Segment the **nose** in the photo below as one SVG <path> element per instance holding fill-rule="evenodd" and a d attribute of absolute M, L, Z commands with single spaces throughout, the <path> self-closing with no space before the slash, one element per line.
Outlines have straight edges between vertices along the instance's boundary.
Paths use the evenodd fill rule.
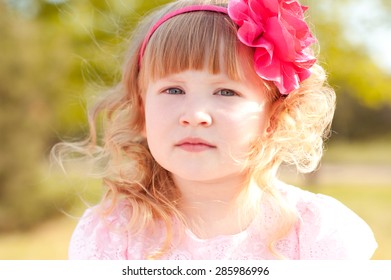
<path fill-rule="evenodd" d="M 196 109 L 188 107 L 184 109 L 185 112 L 181 115 L 179 119 L 180 125 L 184 126 L 188 126 L 197 127 L 197 126 L 208 127 L 212 124 L 212 116 L 205 110 L 200 109 Z"/>

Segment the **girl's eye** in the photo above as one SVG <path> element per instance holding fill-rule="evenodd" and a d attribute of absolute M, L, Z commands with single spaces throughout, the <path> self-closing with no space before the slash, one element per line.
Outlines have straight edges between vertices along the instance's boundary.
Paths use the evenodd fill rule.
<path fill-rule="evenodd" d="M 168 94 L 173 95 L 179 95 L 184 94 L 186 93 L 182 90 L 178 88 L 169 88 L 165 90 L 162 92 Z"/>
<path fill-rule="evenodd" d="M 238 95 L 235 91 L 227 89 L 223 89 L 219 90 L 217 93 L 216 91 L 216 95 L 226 96 L 230 97 L 231 96 L 238 96 Z"/>

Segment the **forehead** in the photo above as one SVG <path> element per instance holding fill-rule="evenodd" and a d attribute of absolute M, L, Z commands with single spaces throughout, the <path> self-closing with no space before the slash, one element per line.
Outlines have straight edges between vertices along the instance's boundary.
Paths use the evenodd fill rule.
<path fill-rule="evenodd" d="M 236 36 L 237 28 L 235 24 L 224 14 L 212 12 L 199 11 L 177 16 L 162 24 L 155 32 L 148 43 L 141 64 L 141 75 L 148 80 L 154 80 L 169 75 L 188 70 L 202 70 L 207 69 L 211 74 L 225 73 L 232 79 L 238 80 L 247 76 L 249 72 L 253 71 L 252 61 L 253 57 L 253 50 L 241 44 Z"/>

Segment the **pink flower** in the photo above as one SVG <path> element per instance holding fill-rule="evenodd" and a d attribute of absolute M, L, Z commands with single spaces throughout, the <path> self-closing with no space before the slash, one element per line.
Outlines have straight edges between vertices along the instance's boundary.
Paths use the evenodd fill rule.
<path fill-rule="evenodd" d="M 260 77 L 266 80 L 273 81 L 279 90 L 281 94 L 286 95 L 293 90 L 298 88 L 300 82 L 308 78 L 311 74 L 310 69 L 316 60 L 312 54 L 309 46 L 316 41 L 304 19 L 304 13 L 308 8 L 300 5 L 296 0 L 231 0 L 228 5 L 228 12 L 231 19 L 239 26 L 238 33 L 239 40 L 246 45 L 255 48 L 254 60 L 255 64 L 255 70 Z"/>

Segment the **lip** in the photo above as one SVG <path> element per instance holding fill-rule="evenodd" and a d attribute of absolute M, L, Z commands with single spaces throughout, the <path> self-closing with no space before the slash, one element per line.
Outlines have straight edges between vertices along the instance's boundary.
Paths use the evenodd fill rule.
<path fill-rule="evenodd" d="M 201 138 L 197 138 L 189 137 L 181 140 L 177 143 L 176 142 L 175 146 L 189 152 L 200 152 L 205 151 L 210 149 L 214 149 L 217 147 L 216 146 Z"/>

